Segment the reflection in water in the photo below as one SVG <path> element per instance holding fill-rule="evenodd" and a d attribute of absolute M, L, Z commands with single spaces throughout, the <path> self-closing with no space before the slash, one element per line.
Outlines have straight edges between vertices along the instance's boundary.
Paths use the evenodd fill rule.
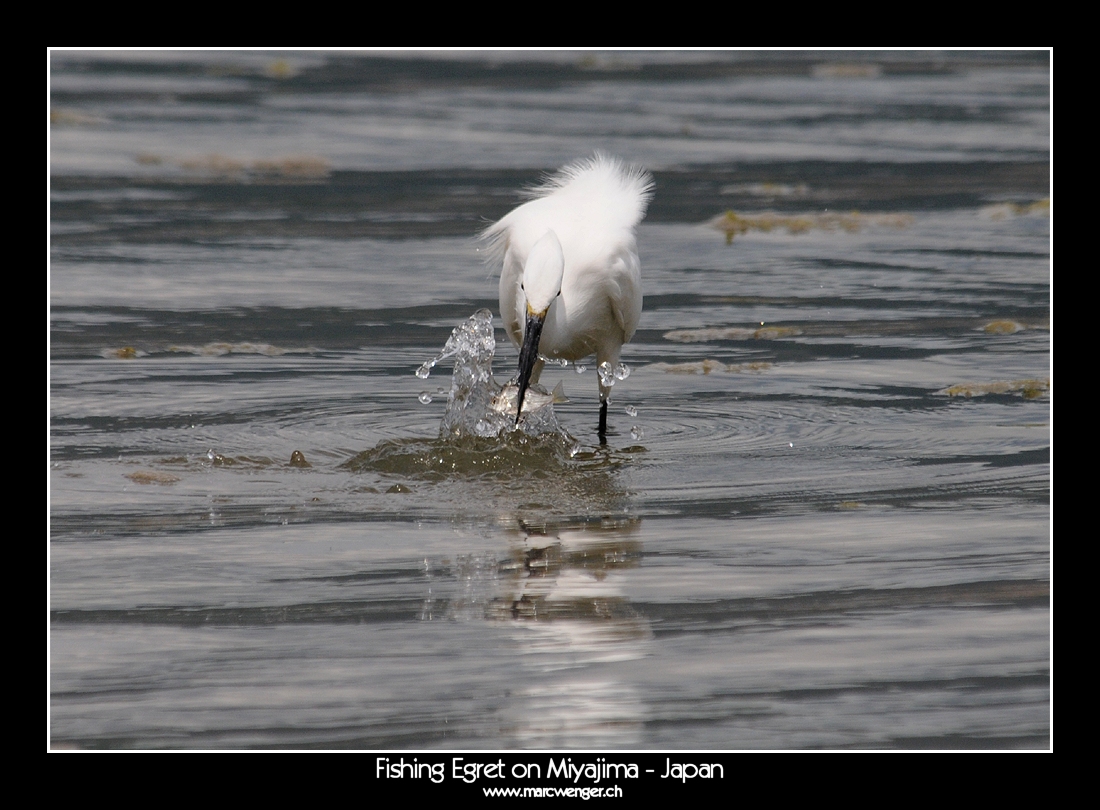
<path fill-rule="evenodd" d="M 499 582 L 497 596 L 489 605 L 488 619 L 511 621 L 521 656 L 525 686 L 513 695 L 504 716 L 519 746 L 537 748 L 574 747 L 627 747 L 639 744 L 646 713 L 640 692 L 620 677 L 614 663 L 644 658 L 651 635 L 647 620 L 633 609 L 624 594 L 627 571 L 641 564 L 641 544 L 633 535 L 641 521 L 626 521 L 544 528 L 542 534 L 528 534 L 522 546 L 515 545 L 510 570 Z"/>
<path fill-rule="evenodd" d="M 555 392 L 531 398 L 517 427 L 514 408 L 500 407 L 510 388 L 494 381 L 491 366 L 495 345 L 491 313 L 483 309 L 455 328 L 442 351 L 416 372 L 423 380 L 442 359 L 453 358 L 454 365 L 447 407 L 437 439 L 387 440 L 346 463 L 351 470 L 407 477 L 430 483 L 436 507 L 448 505 L 498 515 L 501 525 L 515 525 L 506 555 L 490 551 L 426 565 L 430 589 L 420 614 L 420 620 L 505 623 L 511 628 L 518 665 L 502 711 L 502 732 L 522 747 L 626 747 L 639 743 L 646 714 L 639 691 L 621 678 L 613 665 L 643 657 L 652 636 L 647 620 L 634 610 L 624 594 L 624 573 L 640 564 L 641 545 L 636 536 L 641 520 L 627 516 L 627 495 L 617 481 L 617 469 L 641 448 L 613 451 L 605 446 L 586 450 L 560 426 L 554 414 Z"/>
<path fill-rule="evenodd" d="M 640 743 L 645 715 L 640 694 L 634 687 L 623 681 L 586 681 L 579 678 L 546 686 L 530 687 L 517 694 L 506 715 L 514 724 L 508 731 L 513 732 L 518 747 L 546 749 L 551 748 L 620 748 L 635 747 Z"/>
<path fill-rule="evenodd" d="M 505 731 L 522 747 L 545 748 L 578 747 L 624 747 L 639 743 L 646 712 L 640 695 L 633 686 L 617 677 L 612 664 L 644 658 L 652 634 L 647 620 L 633 609 L 624 594 L 625 572 L 640 565 L 641 544 L 634 536 L 641 524 L 638 519 L 605 520 L 532 526 L 522 524 L 505 559 L 486 554 L 461 557 L 453 567 L 450 585 L 455 589 L 450 597 L 440 597 L 435 589 L 425 602 L 421 620 L 510 622 L 520 663 L 514 681 L 522 686 L 511 693 L 503 710 Z"/>

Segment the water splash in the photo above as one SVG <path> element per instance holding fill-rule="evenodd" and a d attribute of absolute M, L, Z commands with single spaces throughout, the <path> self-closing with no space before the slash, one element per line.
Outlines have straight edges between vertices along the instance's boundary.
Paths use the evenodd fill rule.
<path fill-rule="evenodd" d="M 525 410 L 517 426 L 515 411 L 500 407 L 502 386 L 493 378 L 492 363 L 495 351 L 495 339 L 491 311 L 482 308 L 453 330 L 440 354 L 422 365 L 415 374 L 425 380 L 437 364 L 444 359 L 453 358 L 454 364 L 446 410 L 440 428 L 440 439 L 455 439 L 467 437 L 498 438 L 514 433 L 532 437 L 556 434 L 573 442 L 558 422 L 550 402 L 536 410 Z"/>
<path fill-rule="evenodd" d="M 438 395 L 447 394 L 447 407 L 436 439 L 390 439 L 344 463 L 351 470 L 443 482 L 494 480 L 493 498 L 502 511 L 527 510 L 572 511 L 582 504 L 585 511 L 619 508 L 624 494 L 615 481 L 614 470 L 631 459 L 603 447 L 588 451 L 558 423 L 552 404 L 563 401 L 557 389 L 552 394 L 533 384 L 528 390 L 531 404 L 537 401 L 530 394 L 538 391 L 547 403 L 526 408 L 517 426 L 513 380 L 501 386 L 492 375 L 495 341 L 491 312 L 481 309 L 453 330 L 441 352 L 418 369 L 415 376 L 425 380 L 442 360 L 454 358 L 450 389 L 437 388 Z M 487 490 L 478 490 L 474 497 L 464 490 L 455 501 L 483 509 Z M 420 401 L 434 397 L 432 390 L 420 392 Z M 608 376 L 613 380 L 624 377 L 609 367 Z"/>
<path fill-rule="evenodd" d="M 629 498 L 618 482 L 617 469 L 633 461 L 637 446 L 618 452 L 604 446 L 588 449 L 559 425 L 553 405 L 564 400 L 557 388 L 550 394 L 537 385 L 529 388 L 523 416 L 516 424 L 514 380 L 502 385 L 493 378 L 492 367 L 495 345 L 492 314 L 481 309 L 453 330 L 443 349 L 416 372 L 417 378 L 426 379 L 440 362 L 451 357 L 454 365 L 449 390 L 438 388 L 440 399 L 445 392 L 448 401 L 437 438 L 403 438 L 386 440 L 348 460 L 343 466 L 353 472 L 381 475 L 380 492 L 423 492 L 424 507 L 435 514 L 444 504 L 460 513 L 472 510 L 479 514 L 494 513 L 509 521 L 517 514 L 540 516 L 622 512 Z M 432 488 L 385 489 L 385 484 L 394 479 L 433 483 Z M 426 390 L 419 399 L 434 398 L 433 389 Z"/>
<path fill-rule="evenodd" d="M 418 378 L 427 379 L 434 367 L 442 360 L 459 356 L 467 361 L 462 365 L 490 368 L 495 346 L 492 323 L 492 313 L 487 309 L 480 309 L 467 319 L 467 321 L 454 329 L 440 353 L 420 366 L 415 373 Z M 456 360 L 456 373 L 458 370 L 458 360 Z"/>

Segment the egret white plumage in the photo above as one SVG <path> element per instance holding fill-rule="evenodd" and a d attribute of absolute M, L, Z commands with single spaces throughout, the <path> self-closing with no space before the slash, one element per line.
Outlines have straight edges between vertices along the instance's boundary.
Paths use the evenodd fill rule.
<path fill-rule="evenodd" d="M 517 424 L 523 412 L 523 401 L 529 384 L 537 382 L 544 364 L 541 357 L 577 362 L 595 353 L 597 364 L 617 365 L 623 344 L 629 341 L 637 328 L 642 308 L 641 272 L 634 234 L 653 193 L 653 178 L 641 168 L 625 167 L 620 160 L 596 153 L 594 157 L 565 166 L 541 185 L 526 192 L 532 197 L 482 233 L 490 241 L 494 259 L 502 262 L 499 290 L 500 311 L 506 332 L 519 349 Z M 597 374 L 601 404 L 598 433 L 605 436 L 609 387 Z"/>

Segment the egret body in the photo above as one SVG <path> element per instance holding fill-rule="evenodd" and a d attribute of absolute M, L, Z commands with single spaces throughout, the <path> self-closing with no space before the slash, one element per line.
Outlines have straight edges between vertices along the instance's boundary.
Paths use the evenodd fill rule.
<path fill-rule="evenodd" d="M 618 364 L 622 345 L 632 338 L 643 310 L 640 267 L 634 231 L 644 214 L 653 190 L 652 177 L 641 169 L 625 167 L 619 160 L 599 154 L 562 168 L 544 184 L 527 192 L 531 198 L 486 230 L 483 235 L 491 243 L 494 260 L 502 262 L 499 290 L 500 311 L 506 333 L 520 349 L 517 423 L 523 411 L 522 403 L 529 384 L 539 380 L 544 357 L 575 362 L 595 354 L 597 364 Z M 609 389 L 597 373 L 601 405 L 598 435 L 604 437 Z"/>

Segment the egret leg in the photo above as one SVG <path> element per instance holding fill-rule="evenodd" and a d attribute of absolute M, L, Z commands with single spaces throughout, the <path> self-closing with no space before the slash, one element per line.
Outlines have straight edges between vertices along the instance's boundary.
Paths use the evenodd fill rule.
<path fill-rule="evenodd" d="M 606 444 L 607 417 L 608 403 L 606 399 L 601 400 L 601 404 L 598 428 L 598 434 L 601 444 Z"/>

